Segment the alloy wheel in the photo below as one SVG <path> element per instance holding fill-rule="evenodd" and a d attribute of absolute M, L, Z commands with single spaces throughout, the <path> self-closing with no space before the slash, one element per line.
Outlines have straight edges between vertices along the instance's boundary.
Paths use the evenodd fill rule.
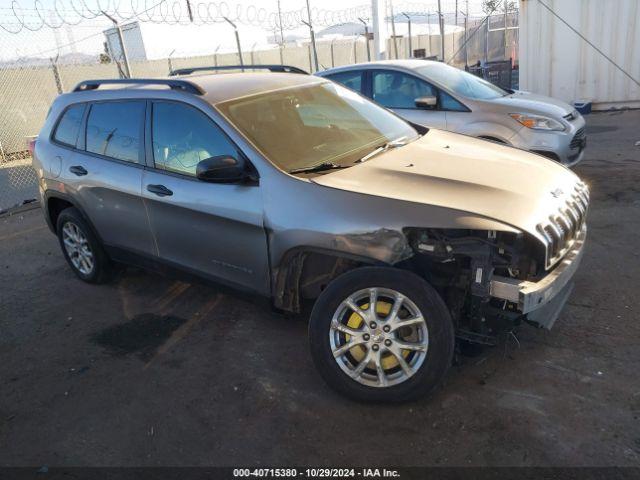
<path fill-rule="evenodd" d="M 70 222 L 66 222 L 63 227 L 62 232 L 62 238 L 65 250 L 72 264 L 78 271 L 84 275 L 90 275 L 94 268 L 94 256 L 89 244 L 86 236 L 82 230 L 74 223 Z"/>
<path fill-rule="evenodd" d="M 364 385 L 376 387 L 387 387 L 399 384 L 407 380 L 417 372 L 426 358 L 429 342 L 427 325 L 423 314 L 409 298 L 394 290 L 376 287 L 357 291 L 341 302 L 333 316 L 329 333 L 329 340 L 334 359 L 343 371 L 354 380 Z"/>

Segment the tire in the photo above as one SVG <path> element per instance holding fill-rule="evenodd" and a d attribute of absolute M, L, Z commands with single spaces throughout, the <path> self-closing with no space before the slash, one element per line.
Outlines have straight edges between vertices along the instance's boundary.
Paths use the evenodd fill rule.
<path fill-rule="evenodd" d="M 309 327 L 309 338 L 312 357 L 318 371 L 328 385 L 340 393 L 358 401 L 393 403 L 409 401 L 427 395 L 441 382 L 452 362 L 454 351 L 454 329 L 448 309 L 439 295 L 427 282 L 413 273 L 393 268 L 377 267 L 364 267 L 347 272 L 330 283 L 317 300 L 311 315 Z M 355 311 L 346 306 L 345 315 L 340 314 L 345 308 L 345 300 L 370 293 L 372 289 L 377 292 L 376 315 L 372 316 L 370 303 L 356 303 L 369 320 L 377 321 L 376 330 L 364 325 L 364 316 L 352 316 Z M 392 293 L 404 296 L 400 313 L 395 322 L 416 322 L 414 325 L 401 327 L 394 331 L 381 333 L 383 328 L 396 328 L 392 315 L 395 303 L 391 303 Z M 366 337 L 364 332 L 368 332 L 369 338 L 367 342 L 347 350 L 345 354 L 335 358 L 333 353 L 351 341 L 362 342 Z M 405 346 L 410 343 L 412 347 L 424 349 L 426 337 L 426 351 L 410 351 L 398 348 L 396 341 L 403 341 Z M 410 331 L 416 342 L 404 341 L 406 337 L 390 338 Z M 346 325 L 359 335 L 346 336 L 343 329 L 346 319 L 350 319 Z M 412 368 L 410 372 L 400 365 L 397 353 L 403 357 L 405 365 Z M 369 355 L 381 355 L 377 359 L 362 365 Z M 363 367 L 362 373 L 354 379 L 353 375 Z M 382 376 L 376 362 L 383 366 Z M 423 323 L 417 322 L 421 316 Z M 417 307 L 419 315 L 414 314 Z"/>
<path fill-rule="evenodd" d="M 88 283 L 97 284 L 108 282 L 113 271 L 111 262 L 89 224 L 75 207 L 71 207 L 64 210 L 59 214 L 56 224 L 56 230 L 61 249 L 67 262 L 77 277 Z M 65 244 L 65 242 L 73 242 L 76 246 L 75 250 L 70 247 L 70 243 Z M 91 262 L 87 262 L 89 258 Z"/>

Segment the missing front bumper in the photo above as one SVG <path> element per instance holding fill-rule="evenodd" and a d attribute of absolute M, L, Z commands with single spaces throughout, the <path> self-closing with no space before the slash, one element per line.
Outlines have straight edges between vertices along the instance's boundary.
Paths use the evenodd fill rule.
<path fill-rule="evenodd" d="M 528 319 L 550 329 L 572 290 L 572 279 L 579 266 L 583 256 L 586 237 L 586 224 L 576 240 L 572 248 L 552 271 L 538 282 L 525 281 L 506 277 L 496 276 L 491 280 L 490 291 L 491 296 L 518 304 L 518 311 L 524 314 L 528 314 Z"/>

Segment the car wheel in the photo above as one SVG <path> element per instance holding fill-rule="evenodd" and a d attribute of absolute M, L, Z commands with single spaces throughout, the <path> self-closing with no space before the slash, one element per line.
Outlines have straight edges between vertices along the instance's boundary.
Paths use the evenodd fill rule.
<path fill-rule="evenodd" d="M 440 383 L 452 362 L 454 347 L 454 328 L 447 308 L 438 293 L 426 282 L 415 274 L 399 269 L 379 267 L 364 267 L 345 273 L 329 284 L 318 299 L 311 314 L 309 329 L 310 344 L 313 360 L 322 377 L 332 388 L 356 400 L 372 402 L 402 402 L 426 395 Z"/>
<path fill-rule="evenodd" d="M 63 254 L 68 263 L 76 275 L 85 282 L 99 284 L 108 280 L 112 271 L 111 263 L 91 228 L 76 208 L 71 207 L 62 211 L 58 217 L 56 225 L 56 230 Z"/>

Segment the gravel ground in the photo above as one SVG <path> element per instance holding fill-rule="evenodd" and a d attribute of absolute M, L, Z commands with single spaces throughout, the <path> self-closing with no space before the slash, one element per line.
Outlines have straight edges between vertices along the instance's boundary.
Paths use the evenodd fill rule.
<path fill-rule="evenodd" d="M 640 466 L 640 294 L 640 147 L 633 146 L 639 139 L 640 111 L 589 115 L 587 159 L 576 169 L 592 186 L 588 246 L 572 297 L 551 333 L 523 326 L 516 338 L 477 357 L 464 359 L 450 371 L 445 386 L 428 399 L 399 406 L 367 406 L 351 402 L 329 391 L 315 372 L 308 352 L 305 320 L 276 315 L 260 300 L 232 296 L 207 286 L 189 284 L 128 268 L 113 284 L 92 287 L 77 280 L 65 264 L 54 236 L 47 229 L 39 209 L 0 217 L 0 466 L 37 465 L 153 465 L 343 465 Z"/>

